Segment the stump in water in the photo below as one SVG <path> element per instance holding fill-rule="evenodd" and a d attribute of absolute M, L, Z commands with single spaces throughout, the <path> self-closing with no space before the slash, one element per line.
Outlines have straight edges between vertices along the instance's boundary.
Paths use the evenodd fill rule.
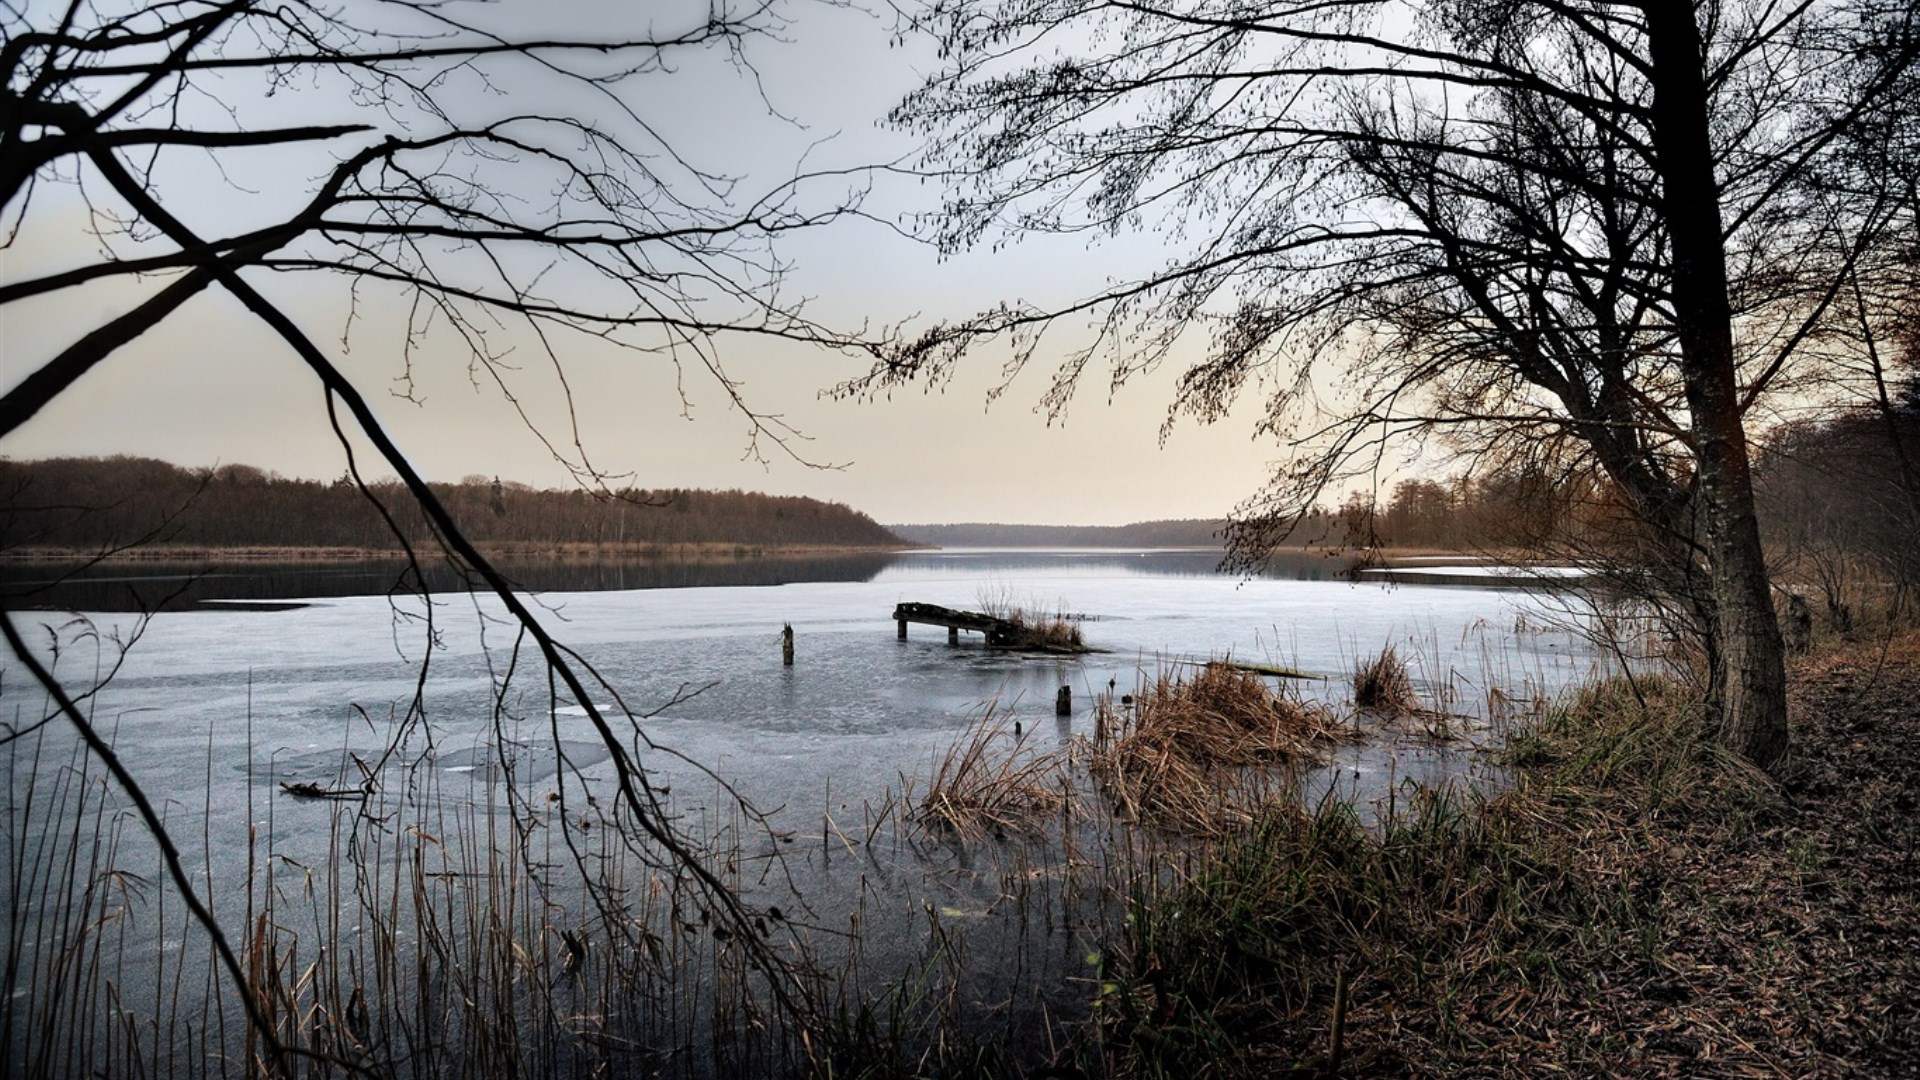
<path fill-rule="evenodd" d="M 782 649 L 783 665 L 789 667 L 794 665 L 794 632 L 790 623 L 784 625 L 782 636 Z"/>

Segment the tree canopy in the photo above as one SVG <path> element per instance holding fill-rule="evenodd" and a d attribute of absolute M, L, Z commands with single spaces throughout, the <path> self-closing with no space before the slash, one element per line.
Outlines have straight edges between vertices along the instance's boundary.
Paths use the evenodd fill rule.
<path fill-rule="evenodd" d="M 894 120 L 931 136 L 926 168 L 947 180 L 947 200 L 926 227 L 946 249 L 1037 231 L 1107 237 L 1152 228 L 1172 250 L 1163 264 L 1051 309 L 1015 303 L 932 330 L 848 391 L 942 376 L 984 340 L 1011 339 L 1016 367 L 1032 364 L 1045 334 L 1063 321 L 1091 320 L 1095 333 L 1054 369 L 1043 404 L 1061 410 L 1101 356 L 1116 383 L 1166 361 L 1185 367 L 1169 415 L 1216 420 L 1250 390 L 1263 396 L 1260 428 L 1287 448 L 1268 489 L 1242 506 L 1230 538 L 1251 558 L 1278 542 L 1324 490 L 1377 469 L 1399 448 L 1433 447 L 1472 459 L 1599 476 L 1618 489 L 1649 537 L 1644 549 L 1706 643 L 1730 742 L 1762 762 L 1785 750 L 1783 679 L 1748 477 L 1746 427 L 1832 371 L 1833 349 L 1852 349 L 1861 315 L 1845 297 L 1892 294 L 1915 217 L 1912 185 L 1887 166 L 1913 160 L 1915 16 L 1909 6 L 1868 1 L 1783 5 L 1745 0 L 1680 4 L 1350 0 L 1277 6 L 1229 0 L 936 0 L 920 22 L 939 39 L 946 64 L 896 109 Z"/>
<path fill-rule="evenodd" d="M 0 320 L 112 283 L 132 289 L 131 307 L 105 313 L 50 356 L 8 355 L 13 380 L 0 398 L 0 438 L 12 432 L 104 361 L 205 293 L 224 293 L 281 340 L 284 361 L 312 372 L 356 485 L 404 546 L 413 535 L 396 522 L 396 505 L 412 503 L 437 546 L 475 572 L 511 615 L 554 696 L 578 701 L 615 767 L 618 792 L 606 814 L 645 856 L 697 880 L 720 919 L 747 924 L 732 891 L 699 860 L 649 784 L 639 715 L 593 704 L 606 699 L 591 668 L 561 646 L 473 543 L 378 418 L 367 393 L 289 307 L 323 279 L 346 291 L 354 313 L 373 294 L 397 298 L 409 316 L 390 348 L 403 395 L 420 364 L 462 364 L 474 384 L 497 388 L 585 487 L 604 483 L 576 428 L 543 429 L 525 411 L 507 372 L 542 366 L 570 408 L 567 350 L 582 341 L 619 348 L 710 382 L 748 423 L 751 453 L 780 453 L 792 432 L 742 398 L 716 347 L 725 337 L 775 337 L 864 352 L 869 344 L 818 325 L 779 292 L 785 268 L 774 247 L 783 234 L 829 222 L 855 206 L 844 180 L 792 171 L 756 190 L 674 141 L 690 102 L 670 90 L 700 60 L 751 83 L 747 43 L 780 37 L 788 24 L 776 0 L 706 0 L 567 12 L 436 0 L 163 0 L 0 5 L 0 250 L 15 252 L 27 237 L 56 250 L 65 262 L 0 282 Z M 237 987 L 247 981 L 213 914 L 199 899 L 159 816 L 129 769 L 27 642 L 11 617 L 0 621 L 15 657 L 125 793 L 160 846 L 172 884 L 216 945 L 219 963 Z M 363 482 L 349 432 L 356 429 L 402 484 L 382 492 Z M 255 997 L 241 996 L 277 1070 L 289 1067 Z M 743 946 L 770 972 L 781 963 L 748 932 Z M 423 715 L 417 692 L 396 739 Z"/>

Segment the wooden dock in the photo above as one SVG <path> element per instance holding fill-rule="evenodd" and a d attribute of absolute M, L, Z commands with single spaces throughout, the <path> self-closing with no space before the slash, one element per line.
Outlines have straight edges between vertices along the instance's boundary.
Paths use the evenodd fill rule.
<path fill-rule="evenodd" d="M 916 623 L 947 627 L 949 644 L 957 644 L 961 630 L 980 633 L 989 647 L 1014 648 L 1029 644 L 1025 630 L 1017 624 L 987 614 L 948 608 L 931 604 L 904 602 L 896 605 L 894 612 L 899 639 L 904 640 L 908 637 L 908 623 Z"/>

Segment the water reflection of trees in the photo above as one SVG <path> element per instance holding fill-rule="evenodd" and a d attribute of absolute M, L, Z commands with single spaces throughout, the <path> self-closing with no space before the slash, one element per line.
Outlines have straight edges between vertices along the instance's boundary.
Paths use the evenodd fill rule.
<path fill-rule="evenodd" d="M 1223 550 L 1158 550 L 1018 549 L 1010 550 L 905 553 L 897 557 L 890 565 L 901 570 L 945 570 L 966 575 L 1058 572 L 1064 574 L 1117 573 L 1136 576 L 1215 577 L 1228 572 L 1222 570 Z M 1290 580 L 1334 580 L 1348 577 L 1361 560 L 1357 553 L 1313 550 L 1285 550 L 1272 553 L 1259 576 Z"/>
<path fill-rule="evenodd" d="M 61 567 L 46 562 L 0 566 L 0 585 L 15 607 L 94 611 L 180 610 L 220 601 L 268 601 L 384 594 L 412 587 L 405 559 L 337 561 L 251 561 L 241 564 L 145 561 L 135 565 L 97 565 L 63 580 Z M 871 580 L 896 556 L 883 552 L 846 555 L 697 560 L 665 560 L 589 558 L 503 558 L 496 565 L 526 592 L 572 592 L 726 586 L 762 586 L 801 582 L 859 582 Z M 461 568 L 443 560 L 423 561 L 420 568 L 426 587 L 435 593 L 463 590 L 471 585 Z"/>
<path fill-rule="evenodd" d="M 1142 576 L 1211 577 L 1221 573 L 1218 551 L 1118 551 L 1072 551 L 924 552 L 695 559 L 610 558 L 602 556 L 504 557 L 497 562 L 510 579 L 530 592 L 577 592 L 773 585 L 807 582 L 868 582 L 890 569 L 922 572 L 948 566 L 957 573 L 1123 573 Z M 383 594 L 412 589 L 404 558 L 332 561 L 304 560 L 233 562 L 143 560 L 137 563 L 100 564 L 73 572 L 55 562 L 0 563 L 0 592 L 12 608 L 95 611 L 183 610 L 221 601 L 263 602 Z M 1356 561 L 1352 556 L 1305 552 L 1276 552 L 1262 576 L 1291 580 L 1334 580 L 1347 577 Z M 422 561 L 421 572 L 427 588 L 436 593 L 467 589 L 470 583 L 460 568 L 448 561 Z"/>

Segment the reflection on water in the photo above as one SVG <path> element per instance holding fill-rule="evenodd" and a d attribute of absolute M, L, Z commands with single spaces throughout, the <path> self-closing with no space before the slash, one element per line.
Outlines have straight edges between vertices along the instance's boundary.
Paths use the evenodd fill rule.
<path fill-rule="evenodd" d="M 1009 575 L 1041 574 L 1071 578 L 1123 576 L 1180 577 L 1219 577 L 1224 553 L 1213 549 L 1126 550 L 1063 548 L 1059 549 L 952 549 L 903 553 L 890 562 L 889 569 L 920 578 L 931 576 L 977 577 L 982 574 Z M 1303 581 L 1347 580 L 1358 561 L 1351 555 L 1283 550 L 1270 556 L 1262 577 Z"/>
<path fill-rule="evenodd" d="M 526 591 L 549 593 L 778 585 L 807 582 L 867 582 L 903 576 L 915 579 L 1044 574 L 1071 578 L 1125 576 L 1208 577 L 1219 575 L 1222 553 L 1216 550 L 952 549 L 946 550 L 695 559 L 583 556 L 549 557 L 507 556 L 495 560 L 498 568 Z M 133 611 L 188 610 L 225 601 L 243 601 L 272 611 L 271 601 L 413 592 L 414 580 L 404 559 L 337 560 L 137 561 L 77 568 L 52 561 L 0 561 L 0 606 L 21 610 Z M 1273 555 L 1263 576 L 1301 581 L 1342 580 L 1353 571 L 1352 557 L 1282 551 Z M 430 592 L 444 593 L 468 588 L 469 576 L 442 558 L 422 562 L 421 575 Z"/>
<path fill-rule="evenodd" d="M 0 602 L 14 609 L 109 611 L 187 610 L 221 601 L 261 601 L 377 595 L 413 591 L 414 581 L 403 558 L 345 561 L 146 561 L 94 566 L 64 577 L 61 565 L 41 562 L 0 562 Z M 708 560 L 504 557 L 495 565 L 524 590 L 536 592 L 584 592 L 676 588 L 779 585 L 795 582 L 859 582 L 871 580 L 898 556 L 890 552 L 867 552 L 845 555 L 726 558 Z M 430 592 L 444 593 L 468 588 L 468 577 L 444 559 L 423 560 L 420 573 Z"/>

